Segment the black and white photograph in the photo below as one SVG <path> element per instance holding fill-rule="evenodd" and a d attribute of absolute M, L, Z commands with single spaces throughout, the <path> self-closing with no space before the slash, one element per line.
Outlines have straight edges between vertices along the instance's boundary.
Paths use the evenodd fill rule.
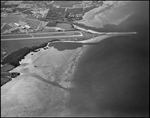
<path fill-rule="evenodd" d="M 120 1 L 98 0 L 46 0 L 48 1 L 40 0 L 37 1 L 33 0 L 1 0 L 1 117 L 149 117 L 149 1 L 135 1 L 129 0 Z"/>

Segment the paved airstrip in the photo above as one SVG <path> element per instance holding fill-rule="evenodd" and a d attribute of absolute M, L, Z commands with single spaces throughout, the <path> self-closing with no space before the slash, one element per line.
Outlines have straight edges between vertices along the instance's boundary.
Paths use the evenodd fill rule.
<path fill-rule="evenodd" d="M 50 38 L 55 38 L 59 37 L 57 38 L 62 37 L 81 37 L 84 35 L 79 31 L 70 31 L 66 32 L 53 32 L 49 33 L 51 32 L 47 33 L 36 33 L 22 34 L 13 34 L 5 35 L 1 35 L 1 41 L 17 40 L 28 40 L 35 39 Z"/>
<path fill-rule="evenodd" d="M 5 35 L 1 35 L 1 41 L 5 41 L 18 40 L 23 40 L 42 39 L 55 38 L 59 38 L 72 37 L 76 38 L 74 37 L 87 37 L 85 36 L 89 37 L 92 35 L 87 33 L 86 35 L 85 33 L 81 31 L 82 32 L 78 31 L 68 31 L 66 32 L 55 32 L 41 33 L 37 33 L 21 34 L 13 34 Z M 119 36 L 124 35 L 137 34 L 137 32 L 99 32 L 99 34 L 98 32 L 99 36 L 102 36 L 103 35 L 111 37 L 112 36 Z"/>

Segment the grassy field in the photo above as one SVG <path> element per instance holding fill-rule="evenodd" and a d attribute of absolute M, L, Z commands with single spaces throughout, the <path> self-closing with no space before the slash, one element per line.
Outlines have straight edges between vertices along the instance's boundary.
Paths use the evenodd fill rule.
<path fill-rule="evenodd" d="M 8 5 L 19 4 L 23 2 L 21 1 L 8 1 L 4 4 Z"/>
<path fill-rule="evenodd" d="M 27 23 L 31 26 L 31 28 L 36 30 L 38 27 L 41 21 L 32 19 L 24 18 L 22 18 L 21 21 L 23 21 Z"/>
<path fill-rule="evenodd" d="M 84 8 L 84 11 L 83 12 L 85 13 L 95 8 L 95 6 L 92 6 Z"/>
<path fill-rule="evenodd" d="M 51 4 L 56 5 L 61 5 L 61 7 L 73 7 L 73 5 L 81 3 L 81 1 L 62 1 L 64 2 L 60 1 L 55 1 Z"/>
<path fill-rule="evenodd" d="M 5 24 L 1 30 L 1 33 L 5 31 L 6 30 L 8 30 L 13 27 L 9 26 L 11 25 Z"/>
<path fill-rule="evenodd" d="M 64 17 L 65 13 L 65 8 L 53 8 L 55 7 L 52 8 L 49 10 L 47 15 L 46 18 L 55 17 Z"/>
<path fill-rule="evenodd" d="M 22 12 L 29 9 L 27 8 L 16 8 L 16 10 L 20 11 L 18 12 Z"/>
<path fill-rule="evenodd" d="M 55 26 L 58 27 L 59 27 L 64 29 L 68 31 L 71 30 L 76 30 L 74 29 L 73 29 L 71 25 L 66 23 L 59 23 Z"/>
<path fill-rule="evenodd" d="M 52 7 L 54 8 L 50 9 L 56 12 L 62 12 L 60 13 L 65 14 L 65 8 L 58 8 Z"/>
<path fill-rule="evenodd" d="M 4 27 L 5 23 L 1 23 L 1 29 Z"/>
<path fill-rule="evenodd" d="M 1 23 L 8 23 L 8 24 L 13 22 L 17 22 L 24 17 L 21 15 L 9 15 L 9 16 L 1 18 Z"/>
<path fill-rule="evenodd" d="M 5 3 L 3 2 L 1 2 L 1 8 L 10 8 L 18 6 L 16 5 L 5 5 Z"/>
<path fill-rule="evenodd" d="M 25 14 L 32 14 L 31 10 L 32 11 L 33 10 L 28 9 L 23 11 L 21 11 Z"/>
<path fill-rule="evenodd" d="M 78 14 L 83 13 L 83 8 L 74 8 L 72 9 L 68 8 L 66 12 L 66 16 L 68 13 Z"/>

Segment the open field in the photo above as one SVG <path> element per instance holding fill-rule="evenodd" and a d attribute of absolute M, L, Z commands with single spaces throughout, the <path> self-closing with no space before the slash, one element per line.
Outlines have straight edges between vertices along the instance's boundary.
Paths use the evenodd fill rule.
<path fill-rule="evenodd" d="M 1 31 L 3 28 L 6 24 L 7 23 L 1 23 Z"/>
<path fill-rule="evenodd" d="M 32 14 L 31 10 L 32 11 L 34 10 L 28 9 L 23 11 L 22 12 L 22 13 L 27 14 Z"/>
<path fill-rule="evenodd" d="M 57 5 L 61 5 L 61 7 L 73 7 L 73 5 L 81 3 L 81 1 L 62 1 L 64 2 L 60 1 L 55 1 L 51 4 L 55 5 L 53 4 Z"/>
<path fill-rule="evenodd" d="M 4 24 L 1 28 L 1 33 L 5 31 L 6 30 L 10 30 L 8 29 L 13 28 L 9 25 L 4 23 Z"/>
<path fill-rule="evenodd" d="M 64 17 L 65 13 L 65 8 L 53 8 L 49 9 L 49 10 L 46 17 L 47 19 L 53 17 L 59 17 L 57 18 L 62 17 Z"/>
<path fill-rule="evenodd" d="M 7 5 L 18 4 L 22 3 L 22 1 L 7 1 L 5 4 Z"/>
<path fill-rule="evenodd" d="M 29 24 L 32 28 L 33 29 L 37 29 L 41 21 L 27 18 L 25 18 L 21 15 L 16 15 L 12 14 L 14 15 L 10 15 L 1 19 L 1 23 L 7 23 L 7 24 L 15 22 L 13 23 L 16 23 L 20 21 L 20 20 L 25 22 Z"/>
<path fill-rule="evenodd" d="M 95 8 L 95 6 L 92 6 L 84 8 L 83 12 L 85 13 Z"/>
<path fill-rule="evenodd" d="M 71 13 L 75 14 L 79 14 L 83 13 L 83 8 L 68 8 L 66 12 L 66 14 Z"/>
<path fill-rule="evenodd" d="M 1 18 L 1 23 L 8 23 L 8 24 L 13 22 L 17 22 L 23 18 L 23 16 L 21 15 L 9 15 L 9 16 Z"/>
<path fill-rule="evenodd" d="M 18 12 L 22 12 L 29 9 L 27 8 L 16 8 L 16 10 L 20 11 Z"/>
<path fill-rule="evenodd" d="M 1 2 L 1 8 L 10 8 L 16 6 L 18 5 L 4 5 L 6 4 Z"/>
<path fill-rule="evenodd" d="M 58 27 L 59 27 L 66 30 L 75 30 L 74 27 L 73 29 L 71 24 L 63 23 L 59 23 L 55 26 Z"/>
<path fill-rule="evenodd" d="M 29 27 L 30 25 L 32 29 L 36 30 L 40 24 L 41 21 L 27 18 L 22 18 L 21 21 L 23 21 L 29 24 Z"/>
<path fill-rule="evenodd" d="M 65 8 L 58 8 L 52 7 L 54 8 L 50 9 L 56 12 L 61 12 L 62 15 L 65 14 Z"/>

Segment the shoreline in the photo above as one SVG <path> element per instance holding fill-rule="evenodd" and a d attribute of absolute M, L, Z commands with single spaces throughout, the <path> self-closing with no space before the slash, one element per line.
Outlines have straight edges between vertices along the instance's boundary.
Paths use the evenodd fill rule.
<path fill-rule="evenodd" d="M 48 55 L 48 53 L 53 55 L 53 51 L 56 53 L 58 53 L 54 51 L 55 49 L 55 48 L 53 49 L 53 46 L 49 46 L 51 47 L 47 47 L 47 51 L 42 48 L 38 49 L 40 51 L 38 52 L 31 52 L 26 55 L 19 63 L 20 63 L 20 66 L 18 66 L 12 70 L 8 72 L 12 73 L 16 73 L 14 72 L 21 73 L 25 74 L 29 72 L 29 73 L 31 72 L 35 73 L 33 72 L 35 71 L 36 74 L 47 80 L 48 80 L 49 77 L 46 76 L 46 72 L 44 75 L 44 73 L 42 73 L 46 71 L 42 71 L 43 69 L 41 65 L 39 65 L 40 63 L 40 61 L 38 61 L 39 60 L 43 60 L 45 58 L 45 59 L 49 57 L 46 57 L 41 57 L 44 53 L 45 54 Z M 75 53 L 70 56 L 67 60 L 69 61 L 65 62 L 65 65 L 62 65 L 65 71 L 60 75 L 60 80 L 53 79 L 49 81 L 54 81 L 56 80 L 61 86 L 65 88 L 69 88 L 73 86 L 71 81 L 72 81 L 74 73 L 75 73 L 76 67 L 78 64 L 79 59 L 81 58 L 82 54 L 86 49 L 86 46 L 82 46 L 84 47 L 80 47 L 80 49 L 75 49 Z M 51 63 L 49 64 L 53 63 L 57 63 L 59 66 L 59 61 L 53 62 L 53 61 L 48 63 Z M 47 65 L 47 68 L 55 68 L 55 66 L 54 65 L 50 65 L 53 67 L 48 67 Z M 64 53 L 60 51 L 57 55 L 59 55 L 59 53 Z M 38 69 L 37 71 L 34 70 Z M 70 53 L 72 52 L 67 52 Z M 40 59 L 40 57 L 42 58 Z M 55 56 L 54 58 L 56 58 Z M 36 59 L 37 61 L 36 63 Z M 51 75 L 47 75 L 49 76 Z M 57 71 L 57 68 L 56 69 Z"/>
<path fill-rule="evenodd" d="M 62 110 L 58 112 L 60 113 L 59 114 L 67 115 L 69 111 L 69 110 L 66 106 L 70 97 L 70 92 L 75 89 L 74 88 L 73 82 L 72 82 L 74 78 L 73 77 L 80 59 L 81 59 L 84 52 L 87 48 L 87 46 L 82 46 L 84 47 L 78 47 L 77 49 L 61 51 L 55 49 L 51 47 L 50 48 L 52 49 L 48 50 L 43 50 L 44 52 L 46 51 L 50 53 L 48 54 L 46 52 L 45 56 L 46 57 L 38 58 L 43 62 L 43 58 L 47 58 L 47 56 L 46 55 L 50 55 L 50 57 L 54 57 L 54 61 L 50 60 L 53 58 L 49 58 L 48 60 L 44 60 L 45 64 L 42 63 L 42 65 L 37 61 L 37 62 L 33 62 L 34 67 L 29 65 L 33 64 L 22 63 L 28 61 L 22 60 L 21 65 L 15 68 L 17 72 L 20 71 L 25 72 L 19 76 L 18 76 L 11 81 L 9 82 L 5 85 L 1 87 L 3 93 L 2 97 L 3 97 L 2 101 L 3 103 L 2 108 L 3 108 L 2 116 L 10 116 L 8 115 L 12 114 L 15 116 L 27 116 L 25 115 L 31 116 L 31 113 L 34 112 L 39 116 L 39 115 L 46 116 L 52 112 L 49 110 L 53 110 L 52 106 L 53 104 L 57 104 L 57 102 L 62 102 L 62 104 L 58 107 Z M 49 68 L 45 67 L 44 68 L 48 69 L 48 72 L 52 70 L 52 71 L 56 71 L 55 72 L 50 74 L 51 78 L 50 78 L 46 80 L 44 82 L 40 73 L 43 67 L 38 70 L 38 66 L 37 64 L 38 62 L 41 66 L 46 64 L 47 63 L 46 67 L 47 66 L 51 66 Z M 4 107 L 5 105 L 4 104 L 9 102 L 13 104 L 14 100 L 19 100 L 19 102 L 14 106 L 9 106 L 8 110 L 5 111 Z M 65 54 L 66 55 L 65 62 L 64 61 L 58 64 L 59 61 L 57 58 L 61 58 L 59 56 L 60 54 L 63 58 Z M 27 101 L 30 99 L 28 98 L 32 98 L 29 104 L 23 101 Z M 30 74 L 25 74 L 29 72 L 36 73 L 37 75 L 33 74 L 32 73 L 30 77 Z M 57 101 L 58 98 L 55 98 L 57 94 L 59 94 L 59 101 Z M 10 100 L 5 99 L 9 97 L 13 97 L 13 100 L 9 99 Z M 62 66 L 55 66 L 55 63 L 60 65 L 62 64 Z M 61 75 L 59 76 L 54 76 L 56 73 Z M 27 109 L 25 108 L 31 109 L 29 114 Z M 33 108 L 30 104 L 32 104 L 35 106 Z M 12 110 L 15 106 L 15 112 Z M 54 80 L 48 81 L 53 78 L 55 78 Z M 10 91 L 11 93 L 12 94 L 8 95 L 7 95 Z M 52 63 L 53 64 L 54 62 L 54 65 L 48 65 Z M 21 107 L 22 102 L 24 105 Z M 49 63 L 45 62 L 47 61 L 51 62 Z M 64 86 L 67 89 L 63 89 Z M 8 89 L 8 91 L 4 93 L 7 89 Z M 44 108 L 44 114 L 42 111 Z M 21 114 L 23 110 L 24 114 Z M 39 112 L 42 112 L 42 114 L 39 114 Z M 33 52 L 35 53 L 40 54 L 37 52 Z M 51 102 L 48 101 L 50 98 Z M 22 97 L 22 96 L 26 96 L 27 97 Z M 15 94 L 15 96 L 11 95 Z M 68 111 L 67 113 L 64 111 Z M 55 115 L 57 116 L 57 112 Z M 54 66 L 55 68 L 51 67 Z M 31 56 L 33 56 L 32 53 Z M 38 106 L 38 108 L 35 107 Z M 46 97 L 49 96 L 48 98 Z"/>
<path fill-rule="evenodd" d="M 7 55 L 8 56 L 3 57 L 2 62 L 1 60 L 1 65 L 3 65 L 7 63 L 12 63 L 14 62 L 9 62 L 9 58 L 12 58 L 11 55 L 14 56 L 12 55 L 17 55 L 17 53 L 26 52 L 21 56 L 23 56 L 22 58 L 29 53 L 39 48 L 46 47 L 44 46 L 48 45 L 48 43 L 56 41 L 64 42 L 75 43 L 93 43 L 101 41 L 102 40 L 96 40 L 100 38 L 103 39 L 104 39 L 108 37 L 123 35 L 127 35 L 130 34 L 128 35 L 132 34 L 136 34 L 136 32 L 128 32 L 130 33 L 126 32 L 118 33 L 119 32 L 108 33 L 104 32 L 106 33 L 99 33 L 100 36 L 99 36 L 89 39 L 81 41 L 67 41 L 55 40 L 55 39 L 51 41 L 49 41 L 40 45 L 36 46 L 32 46 L 31 48 L 26 47 L 19 49 L 19 50 Z M 19 64 L 17 63 L 16 62 L 14 66 Z M 21 59 L 20 57 L 19 61 Z"/>
<path fill-rule="evenodd" d="M 5 65 L 8 64 L 14 66 L 14 68 L 19 66 L 22 63 L 18 63 L 22 60 L 28 55 L 31 53 L 37 52 L 41 49 L 44 49 L 45 50 L 49 48 L 48 44 L 49 45 L 51 43 L 58 43 L 56 42 L 65 43 L 71 43 L 71 44 L 75 43 L 83 45 L 93 44 L 101 41 L 107 38 L 116 36 L 129 35 L 134 34 L 138 34 L 135 32 L 124 32 L 120 33 L 116 32 L 111 33 L 105 32 L 106 33 L 102 32 L 104 33 L 99 33 L 99 36 L 91 38 L 86 40 L 80 41 L 62 41 L 54 39 L 55 40 L 49 41 L 40 45 L 34 46 L 30 47 L 32 48 L 27 47 L 21 48 L 21 49 L 10 54 L 4 58 L 2 60 L 1 64 L 1 68 L 3 68 L 3 65 L 5 69 Z"/>
<path fill-rule="evenodd" d="M 70 83 L 66 84 L 65 82 L 66 80 L 64 75 L 66 74 L 67 77 L 68 75 L 70 79 L 68 80 L 71 82 L 72 84 L 72 82 L 74 78 L 74 76 L 76 72 L 81 59 L 84 57 L 84 53 L 86 52 L 87 48 L 87 46 L 83 46 L 80 52 L 78 52 L 72 57 L 71 61 L 66 69 L 66 73 L 65 71 L 62 76 L 64 76 L 64 79 L 59 83 L 63 85 L 61 86 L 69 87 L 69 86 L 74 88 L 74 83 L 73 85 L 71 84 Z"/>

